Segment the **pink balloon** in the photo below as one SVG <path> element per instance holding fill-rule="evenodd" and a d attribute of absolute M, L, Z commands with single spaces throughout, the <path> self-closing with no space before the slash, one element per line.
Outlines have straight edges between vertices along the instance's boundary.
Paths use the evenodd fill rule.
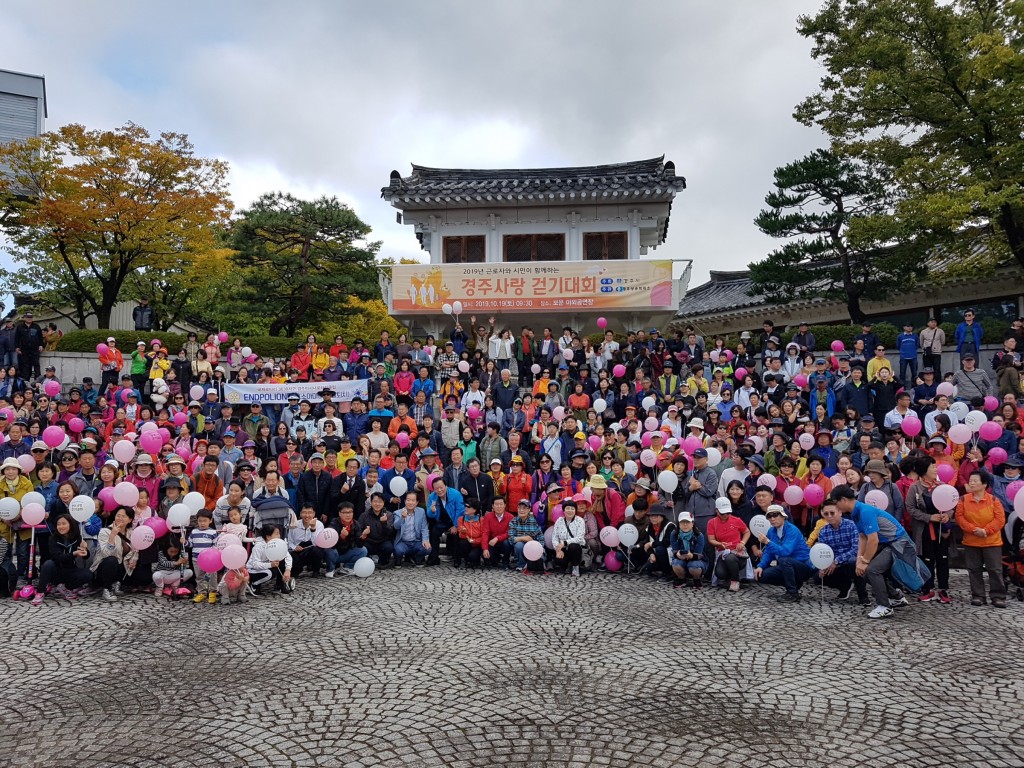
<path fill-rule="evenodd" d="M 835 340 L 831 342 L 830 348 L 834 352 L 842 352 L 845 348 L 843 341 L 839 340 Z"/>
<path fill-rule="evenodd" d="M 764 448 L 764 440 L 758 435 L 751 435 L 748 439 L 754 444 L 756 453 L 761 453 Z"/>
<path fill-rule="evenodd" d="M 644 466 L 651 467 L 655 466 L 657 462 L 657 457 L 653 450 L 647 449 L 641 451 L 640 458 L 641 462 Z"/>
<path fill-rule="evenodd" d="M 37 503 L 29 503 L 24 506 L 21 511 L 21 517 L 22 521 L 25 525 L 34 526 L 39 525 L 45 518 L 45 510 L 43 506 Z"/>
<path fill-rule="evenodd" d="M 614 548 L 618 547 L 620 542 L 618 532 L 614 526 L 606 526 L 599 531 L 599 538 L 601 543 L 610 548 Z"/>
<path fill-rule="evenodd" d="M 470 366 L 468 361 L 463 360 L 458 362 L 457 367 L 460 372 L 464 373 L 468 373 L 470 369 Z"/>
<path fill-rule="evenodd" d="M 148 453 L 158 453 L 162 447 L 164 441 L 158 431 L 151 431 L 143 434 L 139 439 L 139 443 L 143 450 Z"/>
<path fill-rule="evenodd" d="M 564 418 L 566 413 L 565 408 L 561 406 L 558 406 L 553 409 L 552 415 L 555 420 L 561 422 Z"/>
<path fill-rule="evenodd" d="M 938 384 L 936 390 L 938 395 L 952 396 L 955 390 L 954 385 L 949 382 L 942 382 Z"/>
<path fill-rule="evenodd" d="M 995 411 L 999 406 L 999 402 L 997 398 L 991 395 L 984 398 L 984 410 L 991 412 Z"/>
<path fill-rule="evenodd" d="M 226 332 L 222 331 L 218 333 L 217 338 L 220 343 L 224 343 L 228 341 L 230 335 Z"/>
<path fill-rule="evenodd" d="M 713 363 L 719 363 L 721 356 L 720 350 L 715 349 L 710 352 L 709 357 Z"/>
<path fill-rule="evenodd" d="M 682 445 L 684 452 L 691 455 L 697 450 L 703 447 L 703 442 L 698 436 L 690 435 L 683 440 Z"/>
<path fill-rule="evenodd" d="M 541 372 L 541 367 L 540 365 L 535 363 L 531 366 L 531 370 L 534 375 L 539 375 Z"/>
<path fill-rule="evenodd" d="M 131 390 L 125 389 L 119 393 L 119 397 L 123 403 L 127 403 L 128 400 L 131 394 Z"/>
<path fill-rule="evenodd" d="M 730 362 L 732 361 L 735 355 L 733 351 L 728 349 L 724 352 L 727 361 Z"/>
<path fill-rule="evenodd" d="M 814 435 L 804 432 L 806 433 L 801 434 L 798 440 L 800 447 L 805 450 L 811 450 L 815 444 L 815 439 Z"/>
<path fill-rule="evenodd" d="M 430 473 L 426 479 L 426 484 L 425 486 L 428 491 L 433 490 L 434 482 L 442 476 L 437 473 Z"/>
<path fill-rule="evenodd" d="M 191 450 L 189 449 L 187 445 L 182 445 L 175 449 L 175 453 L 184 460 L 188 460 L 192 454 Z"/>
<path fill-rule="evenodd" d="M 214 545 L 217 549 L 222 551 L 226 548 L 232 545 L 242 546 L 242 539 L 238 536 L 234 534 L 221 532 L 223 533 L 218 534 Z"/>
<path fill-rule="evenodd" d="M 825 497 L 824 490 L 818 484 L 810 484 L 804 490 L 804 500 L 806 504 L 813 507 L 820 506 L 823 502 Z"/>
<path fill-rule="evenodd" d="M 608 323 L 607 319 L 603 316 L 597 318 L 596 323 L 597 327 L 604 329 L 607 327 Z"/>
<path fill-rule="evenodd" d="M 626 373 L 626 368 L 623 364 L 618 364 L 613 367 L 612 372 L 614 377 L 619 378 L 625 377 Z"/>
<path fill-rule="evenodd" d="M 956 475 L 954 468 L 950 465 L 946 464 L 938 464 L 936 470 L 939 480 L 944 483 L 948 483 L 952 481 Z"/>
<path fill-rule="evenodd" d="M 97 355 L 106 355 L 109 351 L 108 345 L 104 343 L 99 343 L 96 348 Z"/>
<path fill-rule="evenodd" d="M 599 451 L 602 445 L 602 441 L 600 437 L 596 435 L 591 435 L 588 439 L 588 444 L 593 451 Z"/>
<path fill-rule="evenodd" d="M 1017 480 L 1008 484 L 1006 488 L 1006 494 L 1009 501 L 1013 502 L 1018 494 L 1024 487 L 1024 480 Z"/>
<path fill-rule="evenodd" d="M 923 425 L 919 418 L 907 415 L 909 416 L 904 417 L 901 424 L 901 429 L 906 436 L 911 437 L 915 437 L 922 431 Z"/>
<path fill-rule="evenodd" d="M 338 532 L 332 528 L 325 528 L 317 534 L 314 539 L 314 544 L 318 547 L 325 549 L 333 548 L 338 542 L 339 536 Z"/>
<path fill-rule="evenodd" d="M 118 506 L 114 496 L 114 487 L 104 487 L 98 492 L 97 496 L 102 503 L 105 510 L 110 511 Z"/>
<path fill-rule="evenodd" d="M 559 519 L 563 518 L 565 513 L 560 504 L 552 512 L 551 519 L 551 523 L 554 524 Z"/>
<path fill-rule="evenodd" d="M 234 570 L 242 568 L 246 564 L 248 557 L 246 550 L 239 544 L 237 545 L 233 544 L 223 549 L 220 553 L 223 567 Z"/>
<path fill-rule="evenodd" d="M 887 510 L 889 503 L 889 498 L 882 490 L 875 489 L 868 492 L 865 497 L 865 502 L 869 505 L 883 510 Z"/>
<path fill-rule="evenodd" d="M 176 426 L 180 427 L 187 422 L 188 418 L 188 414 L 183 411 L 175 413 L 172 419 Z"/>
<path fill-rule="evenodd" d="M 544 556 L 544 547 L 540 542 L 533 540 L 530 541 L 526 542 L 523 552 L 525 558 L 530 561 L 538 561 Z"/>
<path fill-rule="evenodd" d="M 64 430 L 57 426 L 50 426 L 45 429 L 42 434 L 42 438 L 44 443 L 51 448 L 55 448 L 61 445 L 66 435 L 65 436 Z"/>
<path fill-rule="evenodd" d="M 200 455 L 196 455 L 193 459 L 191 466 L 191 470 L 194 474 L 202 465 L 204 457 Z"/>
<path fill-rule="evenodd" d="M 642 448 L 649 448 L 651 443 L 651 432 L 644 432 L 641 436 L 641 442 Z"/>
<path fill-rule="evenodd" d="M 114 486 L 113 495 L 119 505 L 130 507 L 134 506 L 138 501 L 140 496 L 138 487 L 129 482 L 123 481 Z"/>
<path fill-rule="evenodd" d="M 165 427 L 160 427 L 157 431 L 162 440 L 163 444 L 169 442 L 171 438 L 171 434 L 169 430 Z"/>
<path fill-rule="evenodd" d="M 741 367 L 736 369 L 735 376 L 738 381 L 742 381 L 748 373 L 747 369 Z"/>
<path fill-rule="evenodd" d="M 253 363 L 258 359 L 258 355 L 254 354 L 252 354 L 245 358 L 246 363 Z"/>
<path fill-rule="evenodd" d="M 1002 465 L 1008 458 L 1007 452 L 1003 448 L 996 446 L 989 451 L 988 457 L 993 467 Z"/>
<path fill-rule="evenodd" d="M 940 485 L 933 489 L 932 494 L 932 501 L 936 509 L 942 512 L 948 512 L 954 509 L 958 504 L 960 497 L 956 489 L 950 485 Z"/>
<path fill-rule="evenodd" d="M 223 567 L 222 552 L 214 547 L 209 547 L 201 552 L 197 558 L 197 562 L 200 568 L 206 572 L 217 572 Z"/>
<path fill-rule="evenodd" d="M 133 459 L 136 453 L 135 447 L 131 441 L 122 439 L 115 443 L 112 450 L 115 459 L 122 463 L 128 463 Z"/>
<path fill-rule="evenodd" d="M 808 379 L 807 375 L 803 374 L 796 374 L 793 380 L 795 385 L 801 388 L 806 387 L 808 383 Z"/>
<path fill-rule="evenodd" d="M 396 435 L 395 439 L 399 446 L 403 449 L 408 447 L 410 440 L 408 433 L 404 432 L 400 432 Z"/>
<path fill-rule="evenodd" d="M 622 563 L 618 558 L 614 552 L 609 552 L 604 556 L 603 563 L 606 570 L 610 572 L 618 572 L 622 567 Z"/>
<path fill-rule="evenodd" d="M 128 441 L 134 444 L 137 437 L 136 433 L 132 432 L 128 432 L 123 435 L 123 439 Z"/>
<path fill-rule="evenodd" d="M 144 520 L 142 524 L 152 529 L 156 538 L 158 539 L 166 535 L 169 529 L 167 523 L 163 518 L 156 516 L 152 516 Z"/>
<path fill-rule="evenodd" d="M 159 429 L 158 425 L 154 422 L 146 422 L 139 427 L 139 432 L 144 434 Z"/>
<path fill-rule="evenodd" d="M 54 397 L 60 394 L 61 390 L 61 383 L 55 380 L 48 380 L 44 385 L 44 390 L 47 395 Z"/>
<path fill-rule="evenodd" d="M 70 430 L 75 433 L 78 433 L 85 429 L 85 424 L 83 420 L 77 417 L 74 417 L 68 421 Z"/>
<path fill-rule="evenodd" d="M 990 441 L 998 440 L 1002 435 L 1003 429 L 1000 424 L 992 421 L 987 421 L 979 428 L 979 434 L 981 438 Z"/>
<path fill-rule="evenodd" d="M 758 477 L 757 484 L 760 487 L 766 487 L 774 491 L 776 490 L 778 481 L 776 477 L 768 473 L 765 473 Z"/>
<path fill-rule="evenodd" d="M 5 409 L 0 409 L 0 414 L 4 415 L 8 420 L 13 419 L 15 414 L 12 410 L 8 408 L 3 408 Z"/>
<path fill-rule="evenodd" d="M 566 360 L 572 360 L 574 356 L 574 352 L 572 348 L 565 348 L 561 353 L 563 358 Z"/>
<path fill-rule="evenodd" d="M 960 445 L 965 444 L 971 440 L 972 434 L 971 428 L 965 424 L 957 424 L 950 428 L 948 435 L 951 442 Z"/>
<path fill-rule="evenodd" d="M 783 497 L 787 504 L 791 506 L 799 505 L 803 502 L 804 496 L 803 489 L 796 485 L 790 485 L 784 492 Z"/>
<path fill-rule="evenodd" d="M 189 393 L 192 399 L 198 401 L 202 399 L 205 393 L 203 387 L 199 385 L 194 385 L 190 388 Z"/>
<path fill-rule="evenodd" d="M 478 406 L 473 405 L 468 407 L 467 412 L 467 416 L 471 419 L 476 419 L 480 417 L 481 412 Z"/>
<path fill-rule="evenodd" d="M 647 418 L 644 422 L 644 426 L 646 430 L 651 431 L 657 430 L 659 423 L 657 418 L 653 416 Z"/>
<path fill-rule="evenodd" d="M 144 525 L 140 525 L 132 530 L 130 537 L 132 547 L 136 550 L 144 550 L 150 547 L 154 542 L 156 537 L 154 530 Z"/>

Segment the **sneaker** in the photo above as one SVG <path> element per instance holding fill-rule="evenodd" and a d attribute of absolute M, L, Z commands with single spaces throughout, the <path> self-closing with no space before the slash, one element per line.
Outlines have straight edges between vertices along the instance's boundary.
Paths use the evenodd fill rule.
<path fill-rule="evenodd" d="M 731 592 L 740 592 L 740 585 L 739 581 L 730 581 L 728 589 Z"/>
<path fill-rule="evenodd" d="M 520 571 L 524 576 L 529 576 L 530 574 L 529 568 L 528 566 L 524 566 Z"/>
<path fill-rule="evenodd" d="M 57 586 L 54 592 L 57 596 L 70 601 L 78 599 L 79 595 L 62 584 Z"/>
<path fill-rule="evenodd" d="M 1007 606 L 1005 598 L 992 598 L 991 603 L 992 607 L 1000 609 L 1005 609 Z"/>
<path fill-rule="evenodd" d="M 675 578 L 672 583 L 673 588 L 679 588 L 684 587 L 686 583 L 684 579 Z"/>
<path fill-rule="evenodd" d="M 324 573 L 325 578 L 332 579 L 335 577 L 335 571 L 333 570 L 329 570 Z"/>
<path fill-rule="evenodd" d="M 348 576 L 354 576 L 355 572 L 352 568 L 344 567 L 344 566 L 339 568 L 342 574 Z"/>
<path fill-rule="evenodd" d="M 981 597 L 972 597 L 970 604 L 973 606 L 981 606 L 985 605 L 985 599 Z"/>
<path fill-rule="evenodd" d="M 102 599 L 108 602 L 113 602 L 117 601 L 117 597 L 112 590 L 108 589 L 104 589 L 102 593 Z"/>
<path fill-rule="evenodd" d="M 179 598 L 187 597 L 191 595 L 190 589 L 186 587 L 179 587 L 175 590 L 174 595 Z"/>
<path fill-rule="evenodd" d="M 79 589 L 74 592 L 79 597 L 88 597 L 92 596 L 96 594 L 98 590 L 90 586 L 86 586 Z"/>
<path fill-rule="evenodd" d="M 891 617 L 894 612 L 892 609 L 886 606 L 878 605 L 867 615 L 870 619 L 879 619 Z"/>
<path fill-rule="evenodd" d="M 212 605 L 212 604 L 216 604 L 217 600 L 217 594 L 218 593 L 211 591 L 208 596 L 207 602 Z"/>
<path fill-rule="evenodd" d="M 578 566 L 574 566 L 572 570 L 572 574 L 570 574 L 574 577 L 579 577 L 580 575 L 580 569 Z"/>
<path fill-rule="evenodd" d="M 864 607 L 870 606 L 872 604 L 870 598 L 864 597 L 866 598 L 858 598 L 858 605 Z"/>
<path fill-rule="evenodd" d="M 37 592 L 31 601 L 31 605 L 36 607 L 40 606 L 44 601 L 46 595 L 42 592 Z"/>
<path fill-rule="evenodd" d="M 371 558 L 375 565 L 380 563 L 379 562 L 379 557 L 376 555 L 372 555 Z"/>
<path fill-rule="evenodd" d="M 116 582 L 113 586 L 112 590 L 114 595 L 119 597 L 125 595 L 122 587 L 121 582 Z"/>
<path fill-rule="evenodd" d="M 197 592 L 193 599 L 194 603 L 198 604 L 205 601 L 207 597 L 206 593 L 201 591 L 197 591 Z"/>
<path fill-rule="evenodd" d="M 938 593 L 938 599 L 941 604 L 948 604 L 952 603 L 952 599 L 945 590 L 940 590 Z"/>
<path fill-rule="evenodd" d="M 787 592 L 778 598 L 778 601 L 783 603 L 792 602 L 801 602 L 801 597 L 799 593 L 789 593 Z"/>
<path fill-rule="evenodd" d="M 919 596 L 919 602 L 929 602 L 934 601 L 938 598 L 934 591 L 930 591 Z"/>
<path fill-rule="evenodd" d="M 852 584 L 844 591 L 840 591 L 835 599 L 837 602 L 842 601 L 847 601 L 853 593 L 854 588 Z"/>
<path fill-rule="evenodd" d="M 890 607 L 892 608 L 905 607 L 909 605 L 909 601 L 907 599 L 904 595 L 900 595 L 899 597 L 890 599 Z"/>

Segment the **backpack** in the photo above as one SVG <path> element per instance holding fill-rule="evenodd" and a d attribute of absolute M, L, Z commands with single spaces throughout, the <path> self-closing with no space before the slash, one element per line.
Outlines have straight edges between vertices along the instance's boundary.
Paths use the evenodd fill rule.
<path fill-rule="evenodd" d="M 919 592 L 925 583 L 931 576 L 931 572 L 920 558 L 916 558 L 916 568 L 905 560 L 897 556 L 893 560 L 891 574 L 898 583 L 911 592 Z"/>

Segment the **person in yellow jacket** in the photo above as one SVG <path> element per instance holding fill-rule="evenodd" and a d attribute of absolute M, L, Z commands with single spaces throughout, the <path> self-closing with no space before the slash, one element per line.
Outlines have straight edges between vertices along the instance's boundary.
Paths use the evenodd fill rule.
<path fill-rule="evenodd" d="M 149 373 L 149 379 L 151 380 L 163 378 L 172 365 L 168 356 L 168 349 L 161 347 L 148 354 L 147 357 L 151 357 L 151 361 Z"/>
<path fill-rule="evenodd" d="M 1006 591 L 1002 571 L 1002 530 L 1005 524 L 1005 512 L 1001 503 L 990 492 L 992 478 L 988 472 L 980 468 L 971 472 L 967 482 L 966 491 L 956 507 L 955 520 L 963 532 L 964 557 L 972 595 L 971 604 L 977 606 L 985 605 L 984 577 L 982 567 L 989 573 L 989 596 L 993 607 L 1006 608 Z"/>
<path fill-rule="evenodd" d="M 30 548 L 31 528 L 20 528 L 20 501 L 25 495 L 33 490 L 32 482 L 24 473 L 16 458 L 9 457 L 0 464 L 0 499 L 13 498 L 19 502 L 19 512 L 11 516 L 4 514 L 0 521 L 0 536 L 14 548 L 16 547 L 18 586 L 22 586 L 26 583 Z"/>

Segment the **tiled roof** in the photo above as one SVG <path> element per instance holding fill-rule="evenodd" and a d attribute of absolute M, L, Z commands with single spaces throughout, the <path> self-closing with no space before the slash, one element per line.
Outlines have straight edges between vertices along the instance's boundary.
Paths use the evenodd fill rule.
<path fill-rule="evenodd" d="M 751 280 L 747 271 L 726 272 L 720 271 L 710 271 L 710 281 L 687 291 L 680 307 L 680 313 L 685 316 L 693 316 L 760 305 L 765 303 L 763 297 L 754 297 L 747 295 Z"/>
<path fill-rule="evenodd" d="M 528 205 L 531 201 L 549 203 L 555 201 L 671 201 L 675 194 L 686 187 L 685 178 L 675 175 L 675 165 L 662 157 L 618 164 L 564 168 L 479 170 L 459 169 L 440 169 L 414 165 L 411 176 L 403 177 L 396 171 L 392 172 L 389 186 L 382 188 L 381 196 L 399 208 L 434 207 L 445 204 L 464 206 L 488 206 L 504 203 Z"/>

